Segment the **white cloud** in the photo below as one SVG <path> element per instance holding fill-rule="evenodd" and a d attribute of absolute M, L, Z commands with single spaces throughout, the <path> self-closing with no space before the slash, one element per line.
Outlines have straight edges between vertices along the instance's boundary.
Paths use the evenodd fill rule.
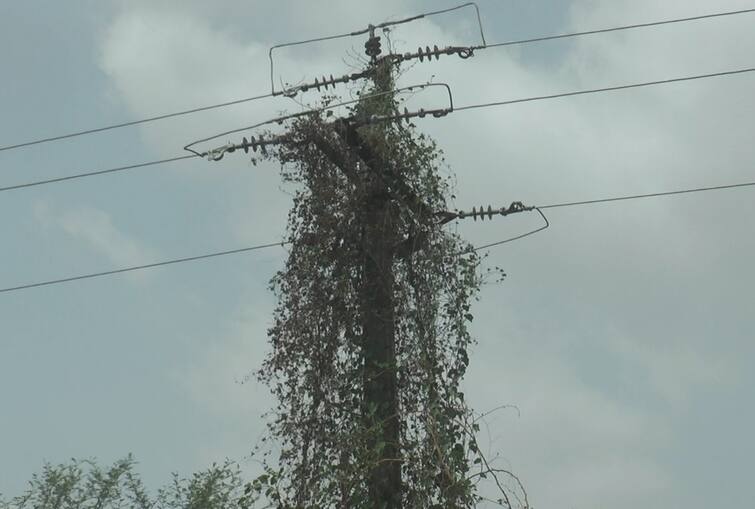
<path fill-rule="evenodd" d="M 96 208 L 81 206 L 65 210 L 57 210 L 48 203 L 43 201 L 37 201 L 34 206 L 36 220 L 46 228 L 55 227 L 66 233 L 69 237 L 78 241 L 84 241 L 89 248 L 100 255 L 104 256 L 116 267 L 121 267 L 139 265 L 156 261 L 159 257 L 157 252 L 123 231 L 116 226 L 109 213 Z"/>

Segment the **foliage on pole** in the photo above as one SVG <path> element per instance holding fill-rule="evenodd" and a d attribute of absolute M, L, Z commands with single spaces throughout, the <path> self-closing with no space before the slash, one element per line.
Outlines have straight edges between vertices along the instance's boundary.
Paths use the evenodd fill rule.
<path fill-rule="evenodd" d="M 286 265 L 270 282 L 279 301 L 269 333 L 272 348 L 257 375 L 279 400 L 271 415 L 268 438 L 280 446 L 279 459 L 267 463 L 266 473 L 246 487 L 252 496 L 268 500 L 277 507 L 381 507 L 381 501 L 369 500 L 368 476 L 385 447 L 393 444 L 402 473 L 401 504 L 407 508 L 473 507 L 483 499 L 476 487 L 483 478 L 494 478 L 500 490 L 497 502 L 506 507 L 527 507 L 522 488 L 515 476 L 491 467 L 481 454 L 474 434 L 480 429 L 459 386 L 469 364 L 471 308 L 482 282 L 479 255 L 456 234 L 440 227 L 435 211 L 447 210 L 452 191 L 449 178 L 442 175 L 443 157 L 435 142 L 408 123 L 371 120 L 377 115 L 397 114 L 399 100 L 391 94 L 373 95 L 385 86 L 363 92 L 364 99 L 353 109 L 347 123 L 322 114 L 298 118 L 288 128 L 290 142 L 267 154 L 281 163 L 283 180 L 294 189 L 286 239 L 291 245 Z M 365 257 L 373 255 L 365 244 L 365 204 L 372 179 L 383 179 L 392 212 L 385 215 L 394 245 L 393 286 L 395 333 L 395 363 L 383 367 L 396 372 L 399 398 L 400 444 L 381 443 L 380 423 L 368 418 L 376 409 L 366 407 L 363 394 L 364 370 L 360 301 Z M 381 171 L 371 168 L 346 141 L 350 128 L 385 165 Z"/>

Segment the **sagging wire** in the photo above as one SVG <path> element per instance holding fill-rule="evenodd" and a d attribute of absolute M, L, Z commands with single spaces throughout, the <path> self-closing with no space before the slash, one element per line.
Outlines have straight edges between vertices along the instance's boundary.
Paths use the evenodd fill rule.
<path fill-rule="evenodd" d="M 545 223 L 541 226 L 528 232 L 499 241 L 487 244 L 481 246 L 471 247 L 458 253 L 458 255 L 468 254 L 514 241 L 532 235 L 548 228 L 550 225 L 549 221 L 540 208 L 536 206 L 526 206 L 520 201 L 513 201 L 508 208 L 505 206 L 495 209 L 490 205 L 486 208 L 482 206 L 478 209 L 474 206 L 470 213 L 462 210 L 450 211 L 443 211 L 435 214 L 441 219 L 438 224 L 441 226 L 456 219 L 461 219 L 472 218 L 476 221 L 478 217 L 482 220 L 487 216 L 490 221 L 494 216 L 499 215 L 504 217 L 512 214 L 536 210 Z"/>
<path fill-rule="evenodd" d="M 273 52 L 282 48 L 349 37 L 353 37 L 366 34 L 374 35 L 374 30 L 412 22 L 427 17 L 438 15 L 469 7 L 474 8 L 476 14 L 482 47 L 486 46 L 484 31 L 481 20 L 480 10 L 475 2 L 469 2 L 445 9 L 426 12 L 406 18 L 394 21 L 387 21 L 377 24 L 369 24 L 367 28 L 362 29 L 346 33 L 303 40 L 275 45 L 270 48 L 268 54 L 270 65 L 270 73 L 271 95 L 286 95 L 286 90 L 275 90 L 274 67 L 274 63 Z M 371 45 L 375 45 L 372 41 Z"/>
<path fill-rule="evenodd" d="M 473 251 L 476 252 L 482 250 L 487 249 L 511 242 L 518 240 L 537 233 L 546 229 L 550 226 L 550 224 L 547 218 L 540 208 L 536 207 L 531 208 L 537 211 L 543 220 L 544 221 L 544 225 L 534 230 L 499 241 L 475 247 L 471 250 L 465 252 L 469 253 Z"/>

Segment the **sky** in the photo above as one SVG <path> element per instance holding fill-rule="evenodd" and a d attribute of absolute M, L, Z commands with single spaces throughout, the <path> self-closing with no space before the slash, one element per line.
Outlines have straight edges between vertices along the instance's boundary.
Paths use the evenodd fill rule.
<path fill-rule="evenodd" d="M 751 478 L 755 344 L 753 190 L 743 189 L 547 210 L 549 230 L 490 250 L 485 263 L 506 270 L 505 283 L 486 285 L 474 310 L 476 339 L 464 391 L 474 409 L 488 414 L 481 439 L 491 458 L 520 475 L 534 507 L 594 508 L 754 506 Z M 275 302 L 267 283 L 285 261 L 286 250 L 276 248 L 197 262 L 0 294 L 0 494 L 17 495 L 43 463 L 95 457 L 104 464 L 133 452 L 147 485 L 154 489 L 169 480 L 171 471 L 188 474 L 228 457 L 255 471 L 248 455 L 264 430 L 264 412 L 273 404 L 266 389 L 247 379 L 267 353 L 266 332 Z M 4 2 L 1 11 L 0 146 L 269 92 L 268 47 L 280 43 L 354 31 L 372 24 L 458 4 L 446 1 L 145 1 Z M 438 140 L 456 182 L 455 206 L 506 205 L 516 200 L 535 205 L 752 181 L 755 156 L 755 76 L 749 74 L 622 91 L 456 112 L 444 118 L 418 120 L 418 127 Z M 290 197 L 275 164 L 252 165 L 237 153 L 216 162 L 193 160 L 0 193 L 0 288 L 282 240 Z M 755 14 L 479 51 L 468 61 L 452 57 L 407 67 L 399 83 L 448 82 L 457 106 L 753 67 Z M 0 153 L 0 187 L 87 171 L 181 155 L 185 143 L 317 104 L 316 92 L 289 99 L 280 97 Z M 656 0 L 480 0 L 485 38 L 494 42 L 755 7 L 750 1 Z M 355 38 L 280 51 L 274 78 L 279 86 L 358 69 L 363 40 Z M 427 45 L 479 44 L 474 11 L 464 9 L 393 29 L 387 35 L 397 52 Z M 475 245 L 493 242 L 539 227 L 535 213 L 448 225 Z M 410 99 L 415 107 L 445 107 L 443 94 L 429 90 Z M 355 88 L 337 89 L 347 101 Z"/>

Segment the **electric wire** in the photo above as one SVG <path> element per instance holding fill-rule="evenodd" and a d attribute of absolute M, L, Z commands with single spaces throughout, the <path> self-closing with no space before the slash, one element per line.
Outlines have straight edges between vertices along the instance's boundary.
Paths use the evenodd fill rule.
<path fill-rule="evenodd" d="M 269 93 L 267 94 L 244 98 L 221 103 L 204 106 L 146 118 L 127 122 L 90 129 L 44 138 L 29 141 L 5 146 L 0 146 L 0 152 L 44 143 L 66 139 L 131 126 L 195 113 L 229 106 L 271 97 L 274 95 Z"/>
<path fill-rule="evenodd" d="M 190 148 L 195 145 L 240 132 L 257 128 L 265 125 L 274 123 L 281 124 L 285 121 L 309 115 L 313 115 L 337 108 L 354 104 L 367 99 L 400 93 L 408 91 L 411 92 L 418 88 L 422 90 L 440 87 L 445 89 L 448 96 L 449 104 L 448 111 L 453 111 L 454 107 L 452 92 L 450 87 L 447 83 L 439 82 L 428 82 L 396 88 L 386 91 L 362 95 L 358 98 L 331 104 L 291 114 L 280 116 L 250 125 L 230 130 L 194 141 L 184 146 L 184 150 L 189 151 L 197 156 L 204 157 L 211 153 L 208 151 L 202 152 L 198 152 Z"/>
<path fill-rule="evenodd" d="M 277 96 L 282 94 L 274 90 L 272 92 L 255 96 L 164 114 L 131 121 L 73 132 L 4 146 L 0 146 L 0 152 L 40 144 L 82 136 L 141 124 L 190 114 L 239 104 Z M 432 16 L 453 11 L 472 5 L 476 10 L 480 30 L 481 40 L 485 44 L 484 34 L 482 28 L 479 9 L 473 1 L 455 7 L 422 13 L 422 14 L 396 21 L 384 22 L 374 27 L 381 28 L 405 23 L 428 16 Z M 272 78 L 272 51 L 276 48 L 353 36 L 360 35 L 368 32 L 369 28 L 358 31 L 331 36 L 316 38 L 279 45 L 271 47 L 269 52 L 271 60 L 271 80 Z"/>
<path fill-rule="evenodd" d="M 61 182 L 76 179 L 119 172 L 150 166 L 168 163 L 197 157 L 197 155 L 189 154 L 166 159 L 158 160 L 111 168 L 80 173 L 71 175 L 13 185 L 0 187 L 0 192 L 20 189 Z"/>
<path fill-rule="evenodd" d="M 537 206 L 533 208 L 538 212 L 545 222 L 544 226 L 542 226 L 534 230 L 499 241 L 475 247 L 472 251 L 478 251 L 491 248 L 529 236 L 539 232 L 549 227 L 550 223 L 543 213 L 541 209 L 546 209 L 577 206 L 592 204 L 616 202 L 620 201 L 686 194 L 710 191 L 731 189 L 755 186 L 755 181 L 732 184 L 694 188 L 661 192 L 620 196 L 579 201 L 566 202 Z"/>
<path fill-rule="evenodd" d="M 646 82 L 583 90 L 517 99 L 484 103 L 455 107 L 454 111 L 461 111 L 482 108 L 545 100 L 567 97 L 607 92 L 665 84 L 717 77 L 749 73 L 755 71 L 755 68 L 745 68 L 741 69 L 731 70 L 713 73 L 665 79 Z"/>
<path fill-rule="evenodd" d="M 660 192 L 613 197 L 579 201 L 563 202 L 533 207 L 541 216 L 545 222 L 544 226 L 526 233 L 488 244 L 471 248 L 475 251 L 486 249 L 514 241 L 532 235 L 549 227 L 550 224 L 541 209 L 576 206 L 591 204 L 658 197 L 719 190 L 723 190 L 755 186 L 755 181 L 739 183 Z M 64 278 L 20 285 L 6 288 L 0 288 L 0 293 L 10 292 L 44 286 L 59 284 L 80 280 L 123 273 L 133 271 L 227 255 L 288 245 L 290 242 L 283 241 L 211 253 L 195 256 L 180 258 L 148 264 L 123 268 Z"/>
<path fill-rule="evenodd" d="M 158 267 L 167 265 L 200 260 L 216 257 L 229 255 L 287 245 L 289 242 L 277 242 L 247 247 L 199 255 L 168 260 L 147 264 L 93 273 L 58 279 L 22 285 L 0 289 L 0 293 L 16 291 L 38 287 L 58 284 L 87 279 Z"/>
<path fill-rule="evenodd" d="M 131 126 L 233 105 L 271 97 L 279 94 L 274 91 L 266 94 L 209 105 L 145 118 L 106 126 L 79 131 L 4 146 L 0 146 L 0 152 L 40 144 Z M 715 13 L 689 17 L 643 23 L 600 29 L 524 39 L 489 44 L 485 43 L 484 34 L 481 30 L 483 45 L 473 47 L 477 49 L 482 49 L 524 44 L 596 34 L 693 21 L 755 12 L 755 9 L 743 9 L 739 10 Z M 368 29 L 339 35 L 311 39 L 275 46 L 271 50 L 289 45 L 300 44 L 339 38 L 366 33 Z M 422 17 L 447 12 L 474 4 L 470 3 L 446 9 L 427 13 L 389 23 L 395 24 L 406 23 Z M 479 19 L 479 9 L 477 13 Z"/>
<path fill-rule="evenodd" d="M 714 13 L 688 17 L 620 26 L 608 28 L 561 34 L 524 39 L 500 42 L 477 47 L 474 49 L 482 49 L 532 43 L 553 40 L 620 31 L 671 24 L 687 22 L 719 17 L 731 16 L 755 12 L 755 8 Z"/>
<path fill-rule="evenodd" d="M 530 102 L 613 91 L 659 85 L 664 84 L 748 73 L 755 71 L 754 67 L 700 75 L 672 78 L 662 80 L 569 92 L 486 103 L 461 106 L 454 106 L 451 112 Z M 122 171 L 147 166 L 165 163 L 195 157 L 203 157 L 206 153 L 193 152 L 193 154 L 162 160 L 89 172 L 68 176 L 8 186 L 0 188 L 0 192 L 32 187 L 46 184 Z M 229 131 L 204 139 L 193 142 L 187 146 L 206 141 L 230 134 L 253 128 L 261 125 L 307 114 L 312 112 L 304 112 L 278 118 L 242 128 Z M 440 86 L 447 86 L 446 84 L 433 84 L 415 85 L 407 88 L 421 88 L 433 85 Z M 337 105 L 317 109 L 312 111 L 322 111 Z M 338 105 L 350 104 L 357 101 L 348 101 Z"/>
<path fill-rule="evenodd" d="M 643 194 L 630 195 L 596 199 L 558 203 L 538 206 L 539 209 L 545 209 L 575 206 L 602 203 L 630 200 L 654 197 L 667 196 L 694 193 L 739 188 L 755 186 L 755 181 L 733 184 L 721 185 L 660 192 Z"/>

